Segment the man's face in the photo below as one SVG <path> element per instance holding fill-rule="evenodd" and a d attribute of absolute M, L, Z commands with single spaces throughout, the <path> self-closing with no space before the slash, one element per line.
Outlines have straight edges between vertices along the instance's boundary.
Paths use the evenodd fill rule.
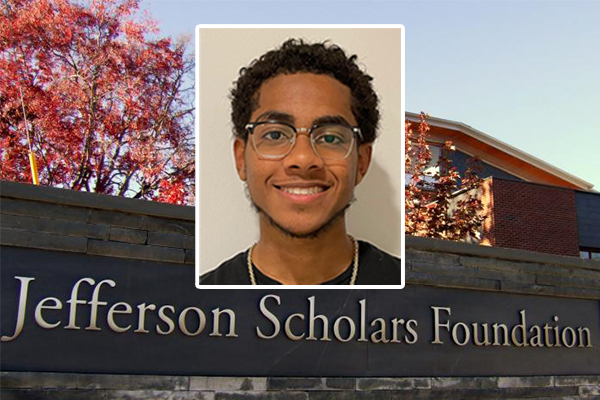
<path fill-rule="evenodd" d="M 369 166 L 371 154 L 371 144 L 363 144 L 358 149 L 356 144 L 347 158 L 333 161 L 323 159 L 314 152 L 308 135 L 301 131 L 290 154 L 281 159 L 274 160 L 262 157 L 256 152 L 249 136 L 247 143 L 237 138 L 233 146 L 239 178 L 246 181 L 252 201 L 264 215 L 260 215 L 288 233 L 300 237 L 311 236 L 338 220 L 353 197 L 354 187 L 361 181 Z M 305 73 L 279 75 L 264 82 L 258 92 L 258 107 L 252 114 L 250 122 L 273 120 L 289 123 L 297 128 L 309 128 L 316 124 L 333 121 L 341 121 L 353 126 L 358 125 L 351 110 L 351 96 L 349 87 L 328 76 Z"/>

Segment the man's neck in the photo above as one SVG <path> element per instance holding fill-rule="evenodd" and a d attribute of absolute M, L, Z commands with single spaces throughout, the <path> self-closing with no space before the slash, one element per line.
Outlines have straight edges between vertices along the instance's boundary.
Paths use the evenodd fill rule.
<path fill-rule="evenodd" d="M 342 274 L 353 261 L 354 247 L 352 240 L 347 235 L 344 217 L 324 232 L 320 232 L 319 237 L 302 239 L 292 237 L 284 233 L 261 218 L 261 239 L 252 251 L 252 260 L 255 266 L 265 275 L 286 285 L 298 284 L 309 285 L 319 284 L 330 280 Z"/>

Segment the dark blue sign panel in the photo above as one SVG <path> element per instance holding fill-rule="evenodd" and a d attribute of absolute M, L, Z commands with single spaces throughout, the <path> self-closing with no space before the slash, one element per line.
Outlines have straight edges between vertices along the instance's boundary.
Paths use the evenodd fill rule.
<path fill-rule="evenodd" d="M 27 371 L 254 376 L 473 376 L 591 374 L 600 374 L 600 302 L 596 301 L 407 285 L 404 290 L 197 290 L 194 286 L 194 267 L 51 251 L 3 247 L 1 254 L 1 280 L 2 320 L 1 369 L 5 371 Z"/>

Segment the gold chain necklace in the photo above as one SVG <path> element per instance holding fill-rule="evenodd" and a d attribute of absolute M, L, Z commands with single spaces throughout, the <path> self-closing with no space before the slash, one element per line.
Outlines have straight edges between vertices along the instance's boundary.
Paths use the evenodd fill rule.
<path fill-rule="evenodd" d="M 353 266 L 352 273 L 350 281 L 350 285 L 355 285 L 356 278 L 358 273 L 359 259 L 358 242 L 352 235 L 348 235 L 352 241 L 354 246 L 353 257 Z M 253 270 L 252 263 L 252 252 L 257 243 L 255 242 L 249 249 L 247 259 L 247 264 L 250 280 L 252 285 L 257 285 Z"/>

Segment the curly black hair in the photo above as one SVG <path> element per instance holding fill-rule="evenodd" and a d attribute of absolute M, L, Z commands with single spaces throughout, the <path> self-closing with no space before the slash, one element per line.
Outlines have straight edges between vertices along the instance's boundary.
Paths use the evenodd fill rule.
<path fill-rule="evenodd" d="M 234 127 L 234 135 L 246 141 L 248 136 L 245 126 L 249 123 L 252 112 L 258 108 L 258 90 L 265 81 L 280 74 L 291 74 L 304 72 L 331 76 L 351 89 L 351 109 L 364 137 L 362 143 L 372 143 L 376 138 L 379 119 L 378 98 L 371 84 L 373 78 L 362 71 L 356 62 L 357 56 L 353 55 L 348 57 L 343 49 L 326 41 L 322 43 L 309 44 L 300 39 L 288 39 L 277 49 L 269 51 L 254 61 L 247 67 L 241 68 L 239 77 L 231 91 L 231 98 L 232 110 L 231 116 Z"/>

